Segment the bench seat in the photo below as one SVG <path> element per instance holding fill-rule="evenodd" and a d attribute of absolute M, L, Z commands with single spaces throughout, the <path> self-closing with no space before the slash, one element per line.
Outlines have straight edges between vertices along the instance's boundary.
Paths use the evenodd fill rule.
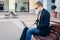
<path fill-rule="evenodd" d="M 35 35 L 32 36 L 37 40 L 56 40 L 60 32 L 60 24 L 56 23 L 58 24 L 51 24 L 51 26 L 49 26 L 53 29 L 49 31 L 51 31 L 51 33 L 50 34 L 44 37 Z"/>

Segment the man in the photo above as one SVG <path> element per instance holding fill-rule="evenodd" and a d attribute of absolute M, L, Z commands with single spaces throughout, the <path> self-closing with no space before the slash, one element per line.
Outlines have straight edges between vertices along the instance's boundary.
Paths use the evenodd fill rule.
<path fill-rule="evenodd" d="M 20 40 L 31 40 L 31 36 L 34 35 L 47 36 L 50 32 L 49 24 L 50 20 L 50 16 L 49 12 L 45 9 L 44 9 L 42 4 L 39 0 L 37 3 L 36 1 L 36 9 L 40 10 L 39 11 L 39 13 L 36 21 L 34 25 L 30 27 L 33 27 L 30 29 L 26 27 L 24 29 L 21 36 Z"/>

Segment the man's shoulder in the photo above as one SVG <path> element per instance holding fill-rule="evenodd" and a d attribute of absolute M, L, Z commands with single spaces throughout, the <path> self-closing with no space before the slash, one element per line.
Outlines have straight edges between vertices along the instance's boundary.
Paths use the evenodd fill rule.
<path fill-rule="evenodd" d="M 43 8 L 44 12 L 44 16 L 45 15 L 49 16 L 50 14 L 48 10 L 44 9 Z"/>
<path fill-rule="evenodd" d="M 48 13 L 50 12 L 46 9 L 42 9 L 45 10 L 43 11 Z"/>

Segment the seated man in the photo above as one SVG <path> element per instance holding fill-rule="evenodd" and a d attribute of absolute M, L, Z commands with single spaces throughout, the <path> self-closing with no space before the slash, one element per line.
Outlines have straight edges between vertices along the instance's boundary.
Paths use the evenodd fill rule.
<path fill-rule="evenodd" d="M 33 27 L 29 29 L 28 27 L 25 27 L 22 33 L 20 40 L 31 40 L 31 36 L 34 35 L 47 36 L 50 32 L 49 24 L 50 22 L 50 16 L 49 12 L 45 9 L 44 9 L 42 4 L 40 1 L 36 2 L 36 9 L 40 10 L 39 11 L 37 19 L 34 25 L 30 27 Z"/>

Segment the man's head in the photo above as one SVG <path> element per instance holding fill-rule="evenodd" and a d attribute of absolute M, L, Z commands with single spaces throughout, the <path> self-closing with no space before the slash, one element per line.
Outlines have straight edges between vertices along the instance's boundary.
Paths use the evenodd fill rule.
<path fill-rule="evenodd" d="M 36 8 L 34 9 L 37 9 L 41 11 L 43 7 L 43 4 L 39 1 L 37 1 L 36 4 Z"/>

